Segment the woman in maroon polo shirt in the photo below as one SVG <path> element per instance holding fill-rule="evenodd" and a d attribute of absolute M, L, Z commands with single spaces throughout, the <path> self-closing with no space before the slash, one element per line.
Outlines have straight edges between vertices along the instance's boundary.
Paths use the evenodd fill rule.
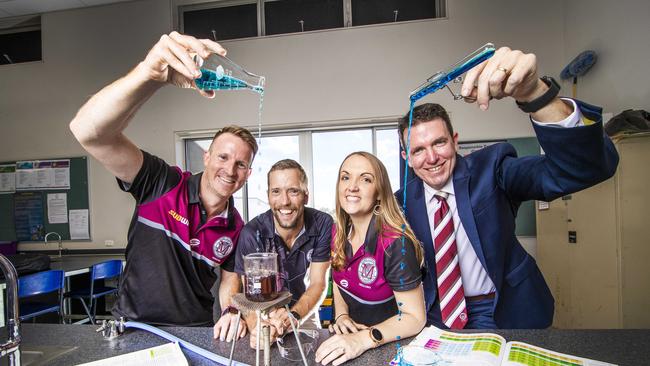
<path fill-rule="evenodd" d="M 421 266 L 423 262 L 423 249 L 404 218 L 393 195 L 386 169 L 379 159 L 367 152 L 356 152 L 347 156 L 340 167 L 337 181 L 336 220 L 332 236 L 332 258 L 333 278 L 336 284 L 333 291 L 336 313 L 335 322 L 330 327 L 330 331 L 336 334 L 324 342 L 316 352 L 316 361 L 325 365 L 329 363 L 336 365 L 356 357 L 371 348 L 417 334 L 423 327 L 426 321 L 423 291 L 421 283 Z"/>

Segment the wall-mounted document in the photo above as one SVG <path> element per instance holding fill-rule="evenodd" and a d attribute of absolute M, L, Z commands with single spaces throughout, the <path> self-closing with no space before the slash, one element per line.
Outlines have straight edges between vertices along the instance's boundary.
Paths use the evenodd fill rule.
<path fill-rule="evenodd" d="M 15 172 L 16 168 L 15 164 L 2 164 L 0 167 L 0 194 L 14 193 L 16 188 L 16 174 Z"/>
<path fill-rule="evenodd" d="M 76 210 L 69 210 L 69 220 L 70 238 L 71 240 L 80 239 L 90 239 L 89 232 L 89 213 L 88 209 L 80 209 Z"/>
<path fill-rule="evenodd" d="M 70 159 L 61 159 L 59 160 L 46 160 L 24 161 L 16 162 L 16 190 L 22 190 L 59 189 L 70 189 Z"/>
<path fill-rule="evenodd" d="M 67 198 L 67 193 L 56 193 L 54 194 L 47 194 L 47 200 L 48 222 L 51 224 L 68 223 Z"/>

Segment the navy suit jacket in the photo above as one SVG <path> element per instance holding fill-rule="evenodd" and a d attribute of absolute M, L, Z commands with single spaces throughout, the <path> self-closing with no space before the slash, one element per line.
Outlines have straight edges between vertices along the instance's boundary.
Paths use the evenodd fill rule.
<path fill-rule="evenodd" d="M 538 139 L 546 155 L 518 157 L 512 145 L 505 143 L 494 144 L 464 157 L 457 155 L 453 176 L 453 182 L 459 216 L 471 244 L 496 287 L 494 319 L 499 328 L 545 328 L 552 324 L 554 309 L 554 299 L 535 261 L 523 248 L 515 236 L 515 218 L 521 202 L 528 200 L 550 201 L 562 196 L 590 187 L 612 176 L 615 172 L 618 162 L 618 155 L 611 141 L 603 134 L 601 108 L 577 102 L 584 117 L 596 122 L 592 125 L 569 128 L 533 125 Z M 425 202 L 423 181 L 417 177 L 406 183 L 406 218 L 425 248 L 425 262 L 427 270 L 423 280 L 427 313 L 427 323 L 446 329 L 441 319 L 437 289 L 435 256 Z M 395 193 L 398 201 L 403 203 L 403 189 Z"/>

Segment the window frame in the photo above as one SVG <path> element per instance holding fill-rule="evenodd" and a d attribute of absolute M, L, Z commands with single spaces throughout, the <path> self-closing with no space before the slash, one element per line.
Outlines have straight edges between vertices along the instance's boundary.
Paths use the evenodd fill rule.
<path fill-rule="evenodd" d="M 260 17 L 260 2 L 263 0 L 224 0 L 220 1 L 183 5 L 179 5 L 176 7 L 177 11 L 177 20 L 178 28 L 183 34 L 185 29 L 184 22 L 184 11 L 197 11 L 210 9 L 221 8 L 243 5 L 253 4 L 257 4 L 257 36 L 250 37 L 236 38 L 224 40 L 217 40 L 217 42 L 222 42 L 260 37 L 264 35 L 264 30 L 260 26 L 261 22 Z"/>
<path fill-rule="evenodd" d="M 0 35 L 18 34 L 23 33 L 37 31 L 40 33 L 40 41 L 39 45 L 40 53 L 40 58 L 32 60 L 15 62 L 10 54 L 8 59 L 4 54 L 0 54 L 0 57 L 4 60 L 9 62 L 7 63 L 0 63 L 0 67 L 9 67 L 13 65 L 19 65 L 33 63 L 45 63 L 44 47 L 43 49 L 44 39 L 42 25 L 42 18 L 40 14 L 36 15 L 17 16 L 5 18 L 0 26 Z"/>
<path fill-rule="evenodd" d="M 296 33 L 286 33 L 266 35 L 264 9 L 264 3 L 279 0 L 233 0 L 213 1 L 191 4 L 193 3 L 183 4 L 189 0 L 176 0 L 174 8 L 177 28 L 181 33 L 184 33 L 184 21 L 183 12 L 187 10 L 190 11 L 257 3 L 257 25 L 258 33 L 257 37 L 234 38 L 234 39 L 223 40 L 223 42 L 248 39 L 260 37 L 274 37 L 290 35 L 295 35 Z M 432 0 L 435 4 L 435 18 L 420 19 L 414 20 L 380 23 L 364 25 L 352 25 L 352 13 L 351 0 L 339 0 L 343 2 L 343 27 L 339 28 L 324 29 L 298 32 L 297 33 L 308 33 L 332 31 L 350 28 L 371 27 L 418 22 L 441 20 L 448 19 L 447 6 L 447 0 Z"/>

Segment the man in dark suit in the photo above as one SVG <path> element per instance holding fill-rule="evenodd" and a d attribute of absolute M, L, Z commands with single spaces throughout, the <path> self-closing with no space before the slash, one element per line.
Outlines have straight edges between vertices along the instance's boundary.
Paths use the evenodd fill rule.
<path fill-rule="evenodd" d="M 396 196 L 400 202 L 406 201 L 406 217 L 424 247 L 427 273 L 423 279 L 428 323 L 445 328 L 543 328 L 552 325 L 554 300 L 535 261 L 523 248 L 515 236 L 515 219 L 519 205 L 526 200 L 548 201 L 592 186 L 612 176 L 618 163 L 618 156 L 612 142 L 603 134 L 601 109 L 574 100 L 557 98 L 559 87 L 551 77 L 538 78 L 535 56 L 501 47 L 489 60 L 468 71 L 460 92 L 467 102 L 476 102 L 482 110 L 487 110 L 490 100 L 511 97 L 524 112 L 529 113 L 536 135 L 546 155 L 518 157 L 511 144 L 497 143 L 464 157 L 457 154 L 458 134 L 454 132 L 446 111 L 440 105 L 429 103 L 414 108 L 410 139 L 408 133 L 409 118 L 408 114 L 399 122 L 402 147 L 408 147 L 408 163 L 416 175 Z M 406 159 L 407 152 L 402 150 L 402 157 Z"/>

